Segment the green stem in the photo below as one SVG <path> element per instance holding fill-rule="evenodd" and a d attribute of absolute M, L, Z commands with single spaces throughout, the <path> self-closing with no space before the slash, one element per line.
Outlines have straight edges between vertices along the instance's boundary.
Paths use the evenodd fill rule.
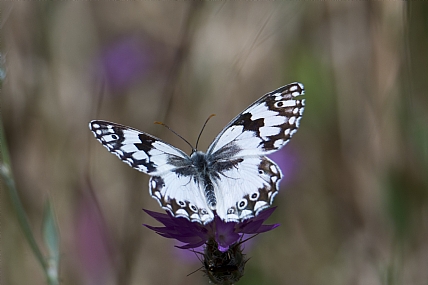
<path fill-rule="evenodd" d="M 20 226 L 23 231 L 26 238 L 32 250 L 42 267 L 46 275 L 47 275 L 48 266 L 42 253 L 36 242 L 30 227 L 27 216 L 25 212 L 21 201 L 17 192 L 13 175 L 11 168 L 10 158 L 5 137 L 4 132 L 2 120 L 0 115 L 0 151 L 1 153 L 0 172 L 7 186 L 13 207 L 16 212 L 17 216 Z"/>

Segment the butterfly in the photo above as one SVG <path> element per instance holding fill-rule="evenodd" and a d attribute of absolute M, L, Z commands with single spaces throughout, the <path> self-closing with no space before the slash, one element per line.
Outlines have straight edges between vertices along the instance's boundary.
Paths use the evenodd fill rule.
<path fill-rule="evenodd" d="M 193 149 L 190 155 L 156 137 L 133 128 L 102 120 L 94 120 L 89 123 L 89 127 L 98 141 L 111 152 L 133 168 L 151 176 L 149 183 L 150 195 L 158 201 L 161 207 L 175 217 L 184 217 L 191 221 L 206 224 L 213 220 L 215 215 L 227 222 L 240 222 L 258 215 L 260 211 L 270 206 L 279 189 L 279 184 L 282 174 L 278 165 L 265 156 L 281 149 L 297 131 L 304 110 L 305 100 L 300 96 L 305 94 L 302 83 L 292 83 L 266 94 L 252 104 L 228 123 L 212 142 L 206 153 Z"/>

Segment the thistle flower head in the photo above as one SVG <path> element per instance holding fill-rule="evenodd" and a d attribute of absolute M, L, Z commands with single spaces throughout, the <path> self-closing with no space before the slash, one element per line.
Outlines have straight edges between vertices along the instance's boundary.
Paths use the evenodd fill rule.
<path fill-rule="evenodd" d="M 239 242 L 231 245 L 227 251 L 223 252 L 218 249 L 218 245 L 214 239 L 209 239 L 205 245 L 203 265 L 204 270 L 202 270 L 209 279 L 211 283 L 224 285 L 233 284 L 239 280 L 244 274 L 244 268 L 248 259 L 245 259 L 245 254 L 243 254 L 241 246 L 242 242 Z"/>
<path fill-rule="evenodd" d="M 144 211 L 164 225 L 164 227 L 155 227 L 148 225 L 143 225 L 156 232 L 163 237 L 175 239 L 186 245 L 176 247 L 183 249 L 195 249 L 205 244 L 204 253 L 198 253 L 203 255 L 203 271 L 213 284 L 234 284 L 243 276 L 245 264 L 248 260 L 242 252 L 242 240 L 245 234 L 253 235 L 269 231 L 279 226 L 279 224 L 267 225 L 262 225 L 277 207 L 273 207 L 263 211 L 253 218 L 240 222 L 224 222 L 216 215 L 213 221 L 205 225 L 195 222 L 191 222 L 184 218 L 175 218 L 168 212 L 165 214 L 144 210 Z"/>

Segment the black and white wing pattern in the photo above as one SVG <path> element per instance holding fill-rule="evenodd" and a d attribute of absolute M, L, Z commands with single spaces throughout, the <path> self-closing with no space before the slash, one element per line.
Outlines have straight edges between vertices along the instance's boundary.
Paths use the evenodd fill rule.
<path fill-rule="evenodd" d="M 301 97 L 304 93 L 303 84 L 293 83 L 266 94 L 233 119 L 214 140 L 206 153 L 195 150 L 189 155 L 155 137 L 132 128 L 105 121 L 92 121 L 89 126 L 97 139 L 110 151 L 132 167 L 151 176 L 149 187 L 151 196 L 157 200 L 162 208 L 169 211 L 173 216 L 186 218 L 204 224 L 213 220 L 215 213 L 226 222 L 232 221 L 239 222 L 255 216 L 262 210 L 270 206 L 277 192 L 282 175 L 278 166 L 265 155 L 278 150 L 285 145 L 297 130 L 304 108 L 304 101 Z"/>
<path fill-rule="evenodd" d="M 297 131 L 304 109 L 304 99 L 300 97 L 304 94 L 304 86 L 300 83 L 293 83 L 282 87 L 265 95 L 251 105 L 232 120 L 215 139 L 207 151 L 208 160 L 212 161 L 213 165 L 222 164 L 226 166 L 217 168 L 221 175 L 216 179 L 215 196 L 217 197 L 216 212 L 219 217 L 226 221 L 241 221 L 255 216 L 262 210 L 270 206 L 277 192 L 282 174 L 280 169 L 275 163 L 265 156 L 282 148 Z M 240 161 L 233 167 L 227 167 L 227 162 L 230 161 Z"/>
<path fill-rule="evenodd" d="M 134 168 L 151 176 L 149 187 L 151 196 L 157 200 L 162 208 L 171 212 L 174 216 L 183 217 L 202 223 L 207 223 L 213 219 L 214 215 L 207 205 L 204 194 L 198 185 L 194 183 L 190 177 L 183 176 L 179 176 L 174 172 L 182 168 L 191 167 L 192 162 L 187 154 L 176 148 L 151 135 L 126 126 L 106 121 L 95 120 L 90 122 L 89 127 L 98 141 L 112 153 L 119 157 L 122 161 Z"/>

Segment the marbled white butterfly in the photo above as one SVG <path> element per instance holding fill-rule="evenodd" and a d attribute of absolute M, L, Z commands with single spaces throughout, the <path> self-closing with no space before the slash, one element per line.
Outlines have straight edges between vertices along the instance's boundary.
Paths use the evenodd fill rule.
<path fill-rule="evenodd" d="M 205 224 L 213 220 L 215 212 L 222 220 L 239 222 L 255 216 L 261 211 L 271 205 L 277 192 L 282 174 L 278 166 L 265 155 L 275 152 L 285 145 L 297 130 L 304 110 L 304 99 L 299 97 L 305 93 L 302 83 L 293 83 L 282 87 L 263 96 L 234 118 L 220 133 L 211 144 L 206 153 L 194 149 L 190 155 L 151 135 L 129 127 L 105 121 L 97 120 L 91 121 L 89 126 L 94 135 L 108 150 L 130 166 L 151 176 L 149 184 L 150 195 L 158 201 L 161 207 L 176 217 L 184 217 L 190 220 Z"/>

